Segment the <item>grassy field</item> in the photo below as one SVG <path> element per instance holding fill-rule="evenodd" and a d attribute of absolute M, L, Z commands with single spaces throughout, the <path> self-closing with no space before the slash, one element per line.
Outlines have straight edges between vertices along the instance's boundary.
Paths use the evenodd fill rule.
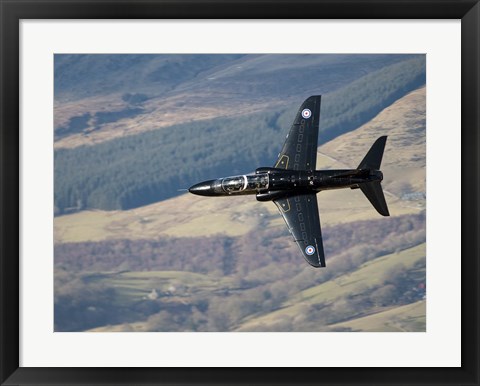
<path fill-rule="evenodd" d="M 425 259 L 425 243 L 400 252 L 380 257 L 363 265 L 357 270 L 350 274 L 343 275 L 336 279 L 328 281 L 317 286 L 302 291 L 284 303 L 283 308 L 265 315 L 260 315 L 246 320 L 238 330 L 245 331 L 253 329 L 259 326 L 266 326 L 274 324 L 283 317 L 294 317 L 302 312 L 305 304 L 332 304 L 346 295 L 357 295 L 367 291 L 382 283 L 382 275 L 390 269 L 400 264 L 406 267 L 411 267 L 419 261 Z M 344 322 L 341 326 L 347 326 Z"/>
<path fill-rule="evenodd" d="M 426 331 L 426 301 L 422 300 L 417 302 L 379 312 L 374 314 L 345 322 L 331 325 L 332 328 L 349 328 L 354 331 L 377 332 L 394 332 L 417 331 Z"/>
<path fill-rule="evenodd" d="M 149 113 L 138 116 L 102 125 L 102 130 L 95 130 L 91 126 L 88 136 L 84 132 L 70 135 L 55 142 L 54 148 L 71 148 L 79 146 L 93 145 L 116 138 L 164 128 L 177 124 L 206 120 L 222 117 L 236 117 L 249 114 L 268 109 L 273 109 L 283 105 L 281 101 L 272 99 L 264 101 L 259 101 L 252 106 L 251 101 L 238 101 L 234 104 L 223 103 L 207 107 L 198 102 L 203 97 L 208 98 L 212 96 L 197 94 L 195 100 L 187 93 L 169 97 L 155 98 L 146 102 L 141 106 Z M 76 116 L 94 111 L 100 106 L 107 111 L 117 111 L 127 108 L 128 104 L 121 100 L 121 94 L 113 94 L 113 95 L 89 97 L 78 101 L 59 103 L 55 110 L 55 126 L 65 125 L 72 116 Z M 189 114 L 183 114 L 185 101 L 188 101 L 189 109 Z"/>
<path fill-rule="evenodd" d="M 338 278 L 296 293 L 286 300 L 280 309 L 246 318 L 238 327 L 236 331 L 250 331 L 274 326 L 286 318 L 296 318 L 301 317 L 307 306 L 341 303 L 346 295 L 357 296 L 381 284 L 384 273 L 400 264 L 407 268 L 411 268 L 418 262 L 425 258 L 425 243 L 400 252 L 379 257 L 363 265 L 354 271 Z M 209 297 L 214 293 L 235 293 L 235 284 L 230 277 L 217 278 L 211 275 L 172 271 L 153 271 L 149 272 L 130 272 L 94 274 L 88 280 L 116 289 L 118 303 L 125 307 L 144 301 L 155 300 L 160 296 L 164 304 L 171 303 L 189 305 L 193 297 L 202 294 Z M 378 306 L 372 307 L 342 322 L 323 326 L 322 330 L 383 331 L 424 331 L 426 326 L 426 300 L 420 300 L 410 304 L 384 307 Z M 131 330 L 136 331 L 148 331 L 145 321 L 140 320 L 124 325 L 104 326 L 90 330 L 99 332 Z"/>
<path fill-rule="evenodd" d="M 370 262 L 366 263 L 353 273 L 325 283 L 301 292 L 297 297 L 292 300 L 294 304 L 305 300 L 309 300 L 317 302 L 332 302 L 338 297 L 352 293 L 357 293 L 362 290 L 365 286 L 370 287 L 377 285 L 381 282 L 382 278 L 378 273 L 382 273 L 387 271 L 396 265 L 401 264 L 408 268 L 412 266 L 421 259 L 425 258 L 425 251 L 426 243 L 392 254 L 378 258 Z"/>
<path fill-rule="evenodd" d="M 153 298 L 159 294 L 168 294 L 172 299 L 187 298 L 191 292 L 209 291 L 230 286 L 230 281 L 227 277 L 221 279 L 191 272 L 177 271 L 143 271 L 141 272 L 129 272 L 98 274 L 94 274 L 90 277 L 87 276 L 87 281 L 90 280 L 94 282 L 101 283 L 107 287 L 115 288 L 119 296 L 119 303 L 124 305 L 146 299 Z M 176 289 L 181 287 L 182 291 L 178 294 Z"/>

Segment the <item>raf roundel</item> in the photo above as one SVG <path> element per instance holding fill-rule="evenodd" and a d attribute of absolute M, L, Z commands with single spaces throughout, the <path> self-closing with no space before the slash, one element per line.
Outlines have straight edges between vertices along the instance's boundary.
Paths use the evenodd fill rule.
<path fill-rule="evenodd" d="M 309 256 L 314 254 L 315 252 L 315 248 L 312 246 L 310 245 L 306 247 L 305 251 L 308 256 L 309 254 Z"/>
<path fill-rule="evenodd" d="M 301 114 L 303 118 L 307 119 L 311 117 L 311 110 L 307 109 L 303 109 Z"/>

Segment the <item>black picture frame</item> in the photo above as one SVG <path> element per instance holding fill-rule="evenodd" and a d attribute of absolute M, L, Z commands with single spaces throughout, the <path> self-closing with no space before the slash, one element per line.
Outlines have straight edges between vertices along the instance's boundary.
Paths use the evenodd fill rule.
<path fill-rule="evenodd" d="M 388 385 L 392 384 L 479 385 L 479 253 L 478 233 L 479 155 L 479 68 L 480 5 L 477 0 L 391 0 L 299 0 L 260 0 L 253 2 L 246 0 L 225 1 L 213 0 L 163 0 L 124 1 L 0 0 L 1 24 L 1 124 L 0 139 L 1 147 L 0 190 L 1 211 L 0 222 L 0 264 L 1 274 L 0 379 L 1 385 L 133 384 L 186 385 L 214 384 L 237 385 L 306 385 L 351 384 Z M 443 19 L 461 19 L 461 81 L 462 213 L 462 264 L 461 279 L 462 303 L 461 344 L 462 366 L 458 368 L 31 368 L 19 367 L 19 245 L 19 93 L 19 20 L 24 19 L 163 19 L 243 19 Z"/>

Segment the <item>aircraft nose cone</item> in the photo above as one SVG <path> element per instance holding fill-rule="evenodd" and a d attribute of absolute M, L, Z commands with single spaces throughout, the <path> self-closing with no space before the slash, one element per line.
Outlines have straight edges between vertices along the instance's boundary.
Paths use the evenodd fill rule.
<path fill-rule="evenodd" d="M 212 185 L 213 180 L 209 180 L 211 181 L 206 181 L 196 184 L 192 186 L 188 189 L 190 193 L 198 195 L 207 196 L 209 196 L 213 194 L 213 190 Z"/>

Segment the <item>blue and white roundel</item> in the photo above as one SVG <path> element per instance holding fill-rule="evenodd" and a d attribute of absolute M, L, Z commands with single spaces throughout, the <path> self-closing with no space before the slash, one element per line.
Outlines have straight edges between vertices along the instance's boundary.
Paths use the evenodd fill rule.
<path fill-rule="evenodd" d="M 311 117 L 311 110 L 307 109 L 303 109 L 301 114 L 303 118 L 307 119 Z"/>
<path fill-rule="evenodd" d="M 314 254 L 315 252 L 315 248 L 312 246 L 310 245 L 306 247 L 305 251 L 308 256 L 309 254 L 309 256 Z"/>

